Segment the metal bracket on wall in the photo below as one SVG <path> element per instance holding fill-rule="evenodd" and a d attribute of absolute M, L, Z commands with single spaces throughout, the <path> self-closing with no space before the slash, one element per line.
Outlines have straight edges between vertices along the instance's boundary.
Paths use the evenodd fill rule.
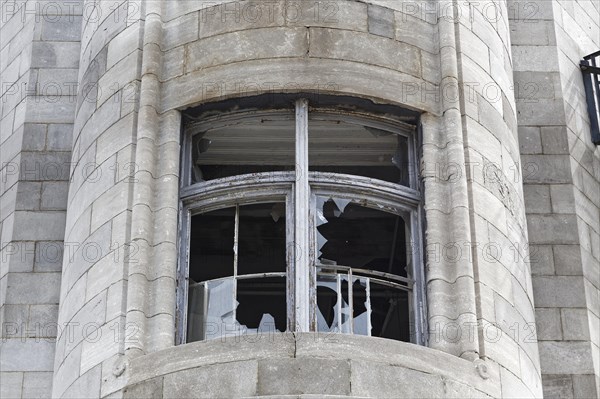
<path fill-rule="evenodd" d="M 599 51 L 584 57 L 580 64 L 581 71 L 582 70 L 587 102 L 588 110 L 590 121 L 591 134 L 592 142 L 596 145 L 600 145 L 600 51 Z"/>

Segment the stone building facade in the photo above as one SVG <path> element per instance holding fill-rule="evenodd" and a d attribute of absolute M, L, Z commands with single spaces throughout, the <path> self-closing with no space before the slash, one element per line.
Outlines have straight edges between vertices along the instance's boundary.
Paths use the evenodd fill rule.
<path fill-rule="evenodd" d="M 471 1 L 385 0 L 254 1 L 204 0 L 2 0 L 0 35 L 0 148 L 1 154 L 0 385 L 2 398 L 335 397 L 600 397 L 600 151 L 593 143 L 579 60 L 600 49 L 600 3 L 586 0 Z M 284 219 L 283 242 L 283 270 L 268 276 L 281 279 L 280 299 L 260 302 L 282 304 L 283 327 L 260 329 L 279 316 L 255 309 L 259 300 L 246 302 L 263 316 L 256 332 L 242 322 L 241 269 L 249 251 L 261 262 L 263 253 L 242 244 L 267 242 L 240 233 L 246 216 L 257 219 L 265 202 L 275 224 Z M 382 260 L 372 253 L 367 264 L 333 249 L 324 236 L 367 230 L 364 241 L 384 230 L 359 228 L 324 232 L 339 218 L 354 223 L 349 210 L 376 220 L 396 220 L 392 253 Z M 214 279 L 195 278 L 211 260 L 194 252 L 215 240 L 233 260 L 234 274 Z M 220 301 L 215 286 L 234 294 L 231 307 L 217 314 L 219 323 L 206 322 Z M 391 139 L 399 143 L 388 156 L 377 152 L 376 142 Z M 213 219 L 226 226 L 221 211 L 231 211 L 230 227 L 209 229 Z M 330 289 L 331 319 L 323 309 L 323 288 Z M 197 318 L 193 280 L 203 288 Z M 335 237 L 357 254 L 361 243 Z M 369 157 L 375 148 L 370 166 L 347 159 Z M 375 317 L 379 309 L 388 310 L 383 323 Z M 262 292 L 255 283 L 248 291 L 259 298 Z M 385 179 L 389 172 L 401 175 L 393 183 Z M 390 272 L 398 260 L 404 267 L 399 272 Z M 362 289 L 366 300 L 351 299 Z M 403 311 L 392 317 L 392 305 Z"/>

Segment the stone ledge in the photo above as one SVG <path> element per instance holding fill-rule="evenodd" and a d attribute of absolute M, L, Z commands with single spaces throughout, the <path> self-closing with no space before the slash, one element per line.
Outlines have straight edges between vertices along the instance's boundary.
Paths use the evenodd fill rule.
<path fill-rule="evenodd" d="M 429 348 L 392 340 L 339 334 L 291 333 L 278 333 L 255 337 L 230 338 L 182 345 L 134 359 L 127 370 L 127 395 L 134 395 L 146 385 L 159 380 L 170 386 L 185 386 L 190 389 L 187 383 L 175 384 L 176 379 L 210 381 L 210 369 L 239 368 L 242 363 L 250 365 L 255 372 L 245 373 L 252 381 L 245 380 L 243 392 L 237 392 L 237 396 L 272 395 L 296 395 L 326 393 L 333 395 L 372 397 L 390 397 L 392 388 L 367 384 L 372 378 L 364 374 L 382 373 L 395 376 L 394 392 L 400 395 L 415 396 L 425 386 L 437 390 L 440 395 L 473 396 L 500 396 L 499 376 L 495 368 L 490 367 L 489 379 L 483 379 L 472 362 Z M 273 367 L 278 370 L 289 370 L 284 373 L 278 372 L 277 379 L 269 374 Z M 230 384 L 237 384 L 238 380 L 232 376 Z M 319 388 L 311 393 L 310 385 Z M 319 385 L 330 387 L 326 392 Z"/>

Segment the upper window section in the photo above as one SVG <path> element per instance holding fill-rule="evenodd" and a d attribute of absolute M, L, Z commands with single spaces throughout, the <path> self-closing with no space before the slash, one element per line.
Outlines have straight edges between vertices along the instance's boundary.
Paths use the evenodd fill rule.
<path fill-rule="evenodd" d="M 243 114 L 209 120 L 200 127 L 201 131 L 193 135 L 192 144 L 192 169 L 191 178 L 192 184 L 226 177 L 256 173 L 279 171 L 293 171 L 295 163 L 295 150 L 294 146 L 295 124 L 293 112 L 280 112 Z"/>
<path fill-rule="evenodd" d="M 293 110 L 283 110 L 239 112 L 210 116 L 193 125 L 189 150 L 191 167 L 188 185 L 229 177 L 269 172 L 293 172 L 297 168 L 295 154 L 298 146 L 295 135 L 297 122 Z M 339 174 L 366 177 L 414 188 L 415 181 L 410 179 L 414 174 L 414 162 L 410 157 L 414 152 L 410 138 L 414 131 L 414 126 L 382 122 L 355 114 L 329 113 L 325 111 L 308 109 L 308 141 L 309 171 L 330 175 Z"/>
<path fill-rule="evenodd" d="M 368 177 L 409 186 L 409 178 L 408 139 L 391 129 L 387 130 L 383 127 L 352 117 L 314 113 L 309 115 L 309 171 L 336 173 Z"/>

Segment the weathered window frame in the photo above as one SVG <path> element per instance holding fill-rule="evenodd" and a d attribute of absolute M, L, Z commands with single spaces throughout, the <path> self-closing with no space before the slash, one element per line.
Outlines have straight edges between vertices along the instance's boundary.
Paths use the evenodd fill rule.
<path fill-rule="evenodd" d="M 182 148 L 180 186 L 180 224 L 177 293 L 176 344 L 186 343 L 189 246 L 191 215 L 222 208 L 264 202 L 286 202 L 287 237 L 294 239 L 287 244 L 287 330 L 301 332 L 316 331 L 316 280 L 317 268 L 314 220 L 314 199 L 316 195 L 332 196 L 363 201 L 374 208 L 379 207 L 392 214 L 406 213 L 410 214 L 412 281 L 405 281 L 410 287 L 414 327 L 413 342 L 422 345 L 426 344 L 426 326 L 425 283 L 422 250 L 422 201 L 417 173 L 418 162 L 415 126 L 384 116 L 363 112 L 321 108 L 309 111 L 309 101 L 301 97 L 295 103 L 296 139 L 295 143 L 296 165 L 294 172 L 269 172 L 236 176 L 191 184 L 191 150 L 192 136 L 203 128 L 224 122 L 222 118 L 208 118 L 200 123 L 185 127 L 182 132 Z M 409 187 L 360 176 L 320 172 L 309 172 L 308 148 L 309 122 L 309 113 L 319 118 L 340 118 L 404 136 L 409 140 Z M 256 116 L 269 115 L 271 111 L 251 112 Z M 224 117 L 235 119 L 237 114 Z M 241 118 L 249 113 L 240 113 Z"/>

